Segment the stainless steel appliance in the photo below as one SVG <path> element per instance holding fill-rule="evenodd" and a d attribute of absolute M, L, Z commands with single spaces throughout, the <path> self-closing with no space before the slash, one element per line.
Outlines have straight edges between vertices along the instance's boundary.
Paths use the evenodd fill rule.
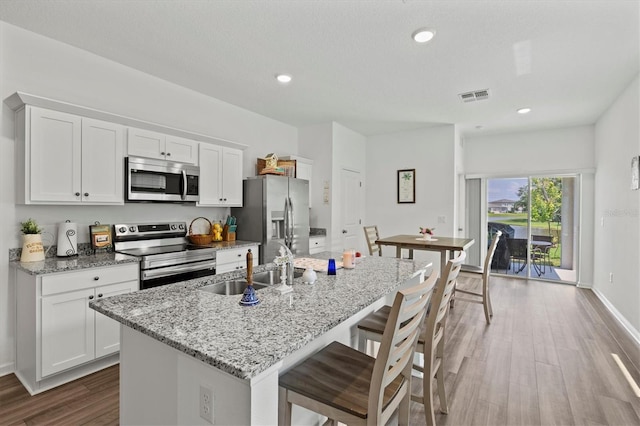
<path fill-rule="evenodd" d="M 126 157 L 125 169 L 126 197 L 128 202 L 144 201 L 167 202 L 199 202 L 199 167 L 197 166 L 173 162 L 135 157 Z"/>
<path fill-rule="evenodd" d="M 286 245 L 294 255 L 308 254 L 309 244 L 309 182 L 305 180 L 273 175 L 265 175 L 243 180 L 243 208 L 231 208 L 232 215 L 236 217 L 238 225 L 237 238 L 243 240 L 260 241 L 264 249 L 260 251 L 260 264 L 269 263 L 279 254 L 280 244 Z"/>
<path fill-rule="evenodd" d="M 140 258 L 140 288 L 144 289 L 177 282 L 189 279 L 215 274 L 216 260 L 216 250 L 209 247 L 191 245 L 186 237 L 187 227 L 186 222 L 164 222 L 162 223 L 140 223 L 118 224 L 114 225 L 114 246 L 115 252 Z"/>

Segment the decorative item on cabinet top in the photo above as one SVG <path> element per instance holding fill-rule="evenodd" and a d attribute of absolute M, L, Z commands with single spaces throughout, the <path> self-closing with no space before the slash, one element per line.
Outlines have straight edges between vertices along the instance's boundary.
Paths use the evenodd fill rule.
<path fill-rule="evenodd" d="M 262 175 L 266 174 L 281 175 L 291 177 L 295 177 L 296 164 L 296 160 L 280 160 L 275 154 L 271 153 L 264 158 L 258 158 L 256 165 L 256 175 Z"/>

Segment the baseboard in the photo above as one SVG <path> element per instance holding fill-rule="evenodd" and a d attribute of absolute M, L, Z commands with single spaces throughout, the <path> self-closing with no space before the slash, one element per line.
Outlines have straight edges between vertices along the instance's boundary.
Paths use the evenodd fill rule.
<path fill-rule="evenodd" d="M 634 341 L 636 345 L 640 347 L 640 332 L 634 328 L 630 322 L 615 308 L 601 292 L 595 288 L 592 287 L 590 288 L 593 292 L 619 323 L 626 330 L 629 335 Z"/>
<path fill-rule="evenodd" d="M 9 362 L 0 366 L 0 377 L 13 373 L 14 373 L 15 369 L 15 363 L 13 362 Z"/>

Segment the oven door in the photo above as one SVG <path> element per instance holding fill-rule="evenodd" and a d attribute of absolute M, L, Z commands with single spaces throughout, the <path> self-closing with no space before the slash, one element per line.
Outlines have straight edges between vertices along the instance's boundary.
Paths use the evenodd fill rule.
<path fill-rule="evenodd" d="M 158 268 L 143 270 L 140 272 L 141 289 L 145 289 L 174 283 L 205 276 L 215 275 L 215 271 L 216 264 L 215 260 L 207 260 L 205 261 L 195 262 Z"/>
<path fill-rule="evenodd" d="M 134 157 L 127 157 L 125 165 L 126 174 L 125 178 L 126 184 L 127 201 L 187 202 L 199 202 L 199 168 L 195 166 L 171 162 Z"/>

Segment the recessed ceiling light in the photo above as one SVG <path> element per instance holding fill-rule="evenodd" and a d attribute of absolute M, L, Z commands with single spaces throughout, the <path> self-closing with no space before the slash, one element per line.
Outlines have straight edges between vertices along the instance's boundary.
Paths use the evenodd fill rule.
<path fill-rule="evenodd" d="M 527 107 L 523 108 L 521 108 L 517 110 L 517 113 L 522 114 L 526 114 L 530 112 L 531 110 L 531 108 Z"/>
<path fill-rule="evenodd" d="M 292 79 L 291 75 L 285 74 L 277 74 L 276 77 L 277 81 L 284 84 L 289 83 Z"/>
<path fill-rule="evenodd" d="M 435 30 L 430 29 L 426 28 L 422 28 L 413 32 L 412 37 L 415 42 L 420 43 L 424 43 L 428 42 L 434 38 L 435 34 Z"/>

